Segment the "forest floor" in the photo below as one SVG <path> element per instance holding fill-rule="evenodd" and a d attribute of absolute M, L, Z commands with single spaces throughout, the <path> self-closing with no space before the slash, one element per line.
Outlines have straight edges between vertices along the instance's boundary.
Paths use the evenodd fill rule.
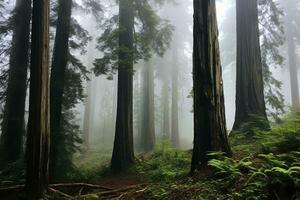
<path fill-rule="evenodd" d="M 112 174 L 107 166 L 92 165 L 100 159 L 109 161 L 109 155 L 97 152 L 90 152 L 89 156 L 78 158 L 78 166 L 80 173 L 70 178 L 68 182 L 76 182 L 78 185 L 51 185 L 50 195 L 44 199 L 72 199 L 83 200 L 106 199 L 153 199 L 190 200 L 194 199 L 213 200 L 231 200 L 252 199 L 262 200 L 266 199 L 283 200 L 295 200 L 300 199 L 300 111 L 291 113 L 281 124 L 273 125 L 270 131 L 259 131 L 249 122 L 241 131 L 230 136 L 230 141 L 234 155 L 230 159 L 218 152 L 210 153 L 211 159 L 208 166 L 200 170 L 193 176 L 189 176 L 191 157 L 191 150 L 187 151 L 174 149 L 166 142 L 159 144 L 153 153 L 137 155 L 136 164 L 126 172 L 122 174 Z M 5 171 L 0 172 L 0 199 L 17 199 L 17 192 L 8 198 L 1 198 L 1 190 L 4 186 L 22 183 L 25 172 L 16 164 L 10 167 L 15 172 Z"/>

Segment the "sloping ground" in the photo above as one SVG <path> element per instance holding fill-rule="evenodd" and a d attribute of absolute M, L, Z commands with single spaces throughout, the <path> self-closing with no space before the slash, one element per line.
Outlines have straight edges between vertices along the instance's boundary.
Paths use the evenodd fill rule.
<path fill-rule="evenodd" d="M 74 175 L 73 182 L 93 183 L 93 185 L 80 183 L 50 185 L 49 194 L 45 199 L 74 199 L 83 200 L 106 199 L 124 199 L 153 200 L 158 199 L 191 200 L 195 199 L 212 200 L 234 200 L 253 199 L 262 200 L 266 199 L 295 200 L 300 199 L 300 112 L 295 112 L 279 125 L 274 125 L 270 131 L 259 131 L 255 129 L 251 129 L 251 125 L 240 132 L 232 134 L 230 139 L 234 154 L 233 158 L 228 158 L 217 152 L 210 154 L 211 160 L 208 166 L 197 172 L 192 178 L 189 174 L 191 155 L 191 151 L 183 151 L 170 148 L 167 143 L 161 143 L 153 153 L 138 155 L 136 165 L 123 174 L 111 174 L 107 168 L 91 168 L 87 170 L 82 166 L 78 167 L 83 174 Z M 3 171 L 0 177 L 0 199 L 20 199 L 21 190 L 1 196 L 1 185 L 21 184 L 23 175 L 18 167 L 12 167 L 16 173 Z M 89 168 L 93 164 L 87 162 Z"/>
<path fill-rule="evenodd" d="M 136 167 L 136 171 L 149 183 L 147 188 L 144 192 L 146 199 L 176 199 L 180 200 L 203 199 L 207 200 L 222 199 L 257 199 L 261 200 L 268 199 L 292 200 L 300 199 L 300 112 L 293 112 L 282 124 L 274 125 L 270 131 L 260 131 L 253 129 L 249 126 L 245 125 L 245 129 L 230 136 L 231 145 L 234 152 L 233 158 L 228 158 L 217 152 L 210 154 L 211 160 L 208 167 L 201 170 L 193 177 L 188 177 L 191 155 L 190 151 L 185 152 L 171 149 L 166 146 L 160 146 L 153 154 L 144 156 L 141 161 Z"/>

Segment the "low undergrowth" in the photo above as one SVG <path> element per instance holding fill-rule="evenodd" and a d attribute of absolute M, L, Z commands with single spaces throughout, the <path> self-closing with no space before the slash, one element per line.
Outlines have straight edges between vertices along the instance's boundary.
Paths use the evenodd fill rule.
<path fill-rule="evenodd" d="M 189 176 L 191 157 L 192 152 L 179 150 L 170 147 L 169 143 L 165 141 L 157 145 L 153 153 L 141 154 L 137 156 L 136 164 L 125 174 L 113 175 L 109 172 L 110 149 L 105 152 L 91 151 L 85 156 L 79 155 L 75 157 L 77 167 L 78 171 L 70 174 L 68 182 L 85 182 L 102 184 L 101 180 L 109 177 L 108 184 L 112 181 L 123 182 L 125 187 L 128 182 L 125 177 L 134 178 L 133 184 L 141 185 L 137 191 L 133 190 L 127 191 L 123 194 L 119 194 L 120 199 L 159 199 L 200 200 L 239 200 L 243 199 L 256 200 L 280 199 L 285 200 L 295 200 L 300 199 L 300 111 L 295 111 L 280 124 L 273 125 L 271 129 L 267 131 L 261 131 L 255 128 L 251 130 L 251 126 L 238 132 L 233 133 L 229 138 L 234 153 L 231 158 L 225 156 L 219 152 L 212 152 L 209 154 L 210 160 L 207 167 L 204 168 L 191 177 Z M 24 166 L 24 162 L 20 161 L 7 167 L 0 172 L 0 186 L 6 185 L 23 184 L 25 179 Z M 99 195 L 94 197 L 90 194 L 89 199 L 101 199 Z M 50 196 L 49 199 L 58 199 L 60 198 Z"/>
<path fill-rule="evenodd" d="M 236 132 L 230 137 L 231 144 L 234 154 L 231 159 L 218 152 L 213 152 L 208 155 L 212 158 L 209 162 L 208 167 L 203 169 L 192 177 L 188 176 L 191 157 L 191 151 L 181 151 L 173 149 L 165 144 L 159 145 L 152 154 L 141 157 L 141 161 L 136 167 L 137 172 L 146 180 L 150 183 L 145 195 L 150 199 L 202 199 L 206 200 L 221 199 L 247 199 L 251 200 L 278 199 L 300 199 L 300 111 L 295 111 L 284 122 L 278 125 L 274 125 L 271 130 L 265 131 L 259 131 L 258 129 Z"/>

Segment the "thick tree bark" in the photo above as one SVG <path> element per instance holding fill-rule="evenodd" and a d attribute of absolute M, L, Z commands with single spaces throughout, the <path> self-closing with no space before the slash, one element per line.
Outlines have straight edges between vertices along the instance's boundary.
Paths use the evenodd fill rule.
<path fill-rule="evenodd" d="M 25 104 L 27 84 L 27 75 L 29 56 L 29 43 L 30 31 L 31 9 L 31 0 L 17 0 L 13 18 L 13 34 L 9 66 L 9 76 L 7 92 L 4 115 L 2 127 L 1 144 L 0 150 L 1 154 L 1 160 L 4 162 L 13 162 L 17 160 L 22 152 L 23 137 L 24 129 L 24 122 Z"/>
<path fill-rule="evenodd" d="M 62 106 L 63 92 L 65 84 L 65 76 L 69 55 L 69 41 L 70 29 L 72 6 L 72 0 L 59 0 L 58 11 L 58 15 L 56 33 L 54 47 L 52 62 L 51 74 L 50 87 L 50 103 L 51 113 L 50 117 L 51 131 L 51 141 L 50 166 L 50 173 L 51 177 L 55 177 L 55 172 L 59 170 L 57 167 L 58 163 L 57 159 L 59 154 L 58 150 L 60 146 L 64 144 L 64 138 L 61 131 L 62 119 Z"/>
<path fill-rule="evenodd" d="M 194 0 L 194 43 L 193 66 L 194 96 L 194 144 L 191 168 L 191 174 L 198 168 L 207 164 L 207 153 L 211 151 L 222 151 L 228 154 L 231 153 L 227 138 L 223 89 L 222 74 L 220 59 L 218 37 L 218 29 L 217 25 L 215 1 L 213 0 Z"/>
<path fill-rule="evenodd" d="M 141 147 L 143 151 L 148 152 L 153 150 L 155 145 L 155 133 L 154 106 L 154 73 L 152 64 L 149 60 L 144 67 L 143 72 L 143 103 L 142 101 L 143 107 L 142 121 L 141 138 Z"/>
<path fill-rule="evenodd" d="M 117 172 L 125 170 L 132 164 L 134 163 L 133 136 L 133 68 L 133 44 L 134 22 L 134 9 L 133 0 L 123 0 L 119 2 L 119 30 L 120 28 L 119 37 L 119 55 L 118 78 L 118 92 L 116 126 L 115 133 L 115 137 L 112 158 L 111 165 L 111 169 Z"/>
<path fill-rule="evenodd" d="M 50 127 L 49 120 L 50 122 L 49 109 L 49 0 L 34 0 L 33 3 L 32 28 L 31 56 L 30 77 L 29 117 L 27 139 L 27 152 L 26 185 L 27 199 L 34 200 L 40 199 L 46 191 L 48 187 L 48 175 L 49 153 L 49 141 Z"/>
<path fill-rule="evenodd" d="M 264 91 L 262 69 L 258 23 L 258 15 L 257 0 L 237 0 L 236 4 L 237 14 L 237 56 L 236 89 L 236 107 L 235 122 L 232 130 L 238 130 L 242 124 L 251 120 L 257 120 L 255 119 L 263 120 L 268 124 L 267 120 L 264 96 Z M 261 120 L 257 125 L 259 128 L 267 128 L 265 127 L 259 127 L 262 125 Z"/>
<path fill-rule="evenodd" d="M 175 39 L 173 49 L 173 55 L 172 78 L 172 111 L 171 118 L 172 116 L 171 125 L 171 134 L 172 146 L 175 147 L 179 147 L 179 130 L 178 111 L 178 69 L 179 71 L 178 64 L 178 55 L 177 50 L 178 52 L 176 41 L 176 37 Z"/>

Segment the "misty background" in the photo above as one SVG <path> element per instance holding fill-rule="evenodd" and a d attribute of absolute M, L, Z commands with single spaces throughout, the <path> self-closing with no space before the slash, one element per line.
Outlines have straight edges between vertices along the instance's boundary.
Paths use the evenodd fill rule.
<path fill-rule="evenodd" d="M 191 94 L 193 82 L 192 77 L 193 21 L 193 4 L 192 0 L 182 0 L 174 4 L 170 3 L 156 8 L 160 16 L 170 21 L 174 28 L 171 45 L 169 49 L 163 57 L 154 56 L 150 61 L 154 67 L 154 82 L 155 124 L 156 134 L 159 139 L 163 134 L 163 124 L 161 117 L 163 114 L 162 104 L 167 102 L 169 110 L 169 119 L 171 119 L 171 99 L 172 73 L 175 68 L 173 62 L 178 63 L 178 111 L 180 140 L 182 148 L 191 148 L 193 140 L 193 106 Z M 116 113 L 117 93 L 117 85 L 116 74 L 111 77 L 105 75 L 95 76 L 93 72 L 88 74 L 90 81 L 85 82 L 85 92 L 86 98 L 83 103 L 78 103 L 75 109 L 76 117 L 76 124 L 80 126 L 80 130 L 89 132 L 91 146 L 97 146 L 97 149 L 107 149 L 109 152 L 113 146 Z M 232 128 L 235 112 L 235 90 L 236 46 L 236 23 L 235 0 L 217 0 L 217 12 L 219 28 L 219 37 L 225 96 L 226 118 L 228 131 Z M 86 54 L 81 55 L 77 52 L 78 56 L 91 72 L 94 66 L 93 63 L 96 58 L 100 58 L 103 54 L 96 47 L 98 38 L 102 33 L 101 24 L 95 20 L 90 13 L 83 14 L 74 10 L 72 14 L 75 18 L 89 33 L 93 39 L 89 42 Z M 291 103 L 289 73 L 287 65 L 288 59 L 284 59 L 284 65 L 278 68 L 271 66 L 271 70 L 275 78 L 283 83 L 281 91 L 284 97 L 287 108 Z M 144 81 L 142 75 L 143 70 L 146 66 L 145 62 L 141 61 L 135 64 L 134 84 L 134 113 L 139 110 L 139 103 L 141 100 L 140 90 Z M 109 18 L 118 12 L 118 7 L 114 0 L 103 0 L 104 12 L 102 18 Z M 134 135 L 138 138 L 139 120 L 138 115 L 134 114 Z M 286 43 L 281 48 L 281 55 L 287 57 Z M 10 1 L 8 11 L 14 7 L 14 1 Z M 174 48 L 178 50 L 174 58 Z M 168 99 L 163 99 L 167 92 Z M 297 49 L 297 54 L 299 57 L 299 49 Z M 8 36 L 6 40 L 12 39 Z M 81 1 L 76 1 L 80 5 Z M 51 30 L 53 35 L 55 30 Z M 167 90 L 163 89 L 167 86 Z"/>

